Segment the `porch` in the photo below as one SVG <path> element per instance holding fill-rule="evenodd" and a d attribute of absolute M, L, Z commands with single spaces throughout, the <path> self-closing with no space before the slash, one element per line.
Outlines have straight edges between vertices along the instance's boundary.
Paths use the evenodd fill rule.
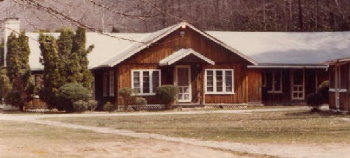
<path fill-rule="evenodd" d="M 322 69 L 293 68 L 285 69 L 280 69 L 277 68 L 273 69 L 262 69 L 262 100 L 265 105 L 279 105 L 281 104 L 286 105 L 301 104 L 305 104 L 307 96 L 312 93 L 316 93 L 318 88 L 320 84 L 328 79 L 328 74 L 326 70 Z"/>
<path fill-rule="evenodd" d="M 210 59 L 191 49 L 180 49 L 169 56 L 161 60 L 159 63 L 162 75 L 161 81 L 162 85 L 166 84 L 178 86 L 179 90 L 176 106 L 193 107 L 204 106 L 205 102 L 204 84 L 204 80 L 205 68 L 209 65 L 215 65 L 215 62 Z"/>

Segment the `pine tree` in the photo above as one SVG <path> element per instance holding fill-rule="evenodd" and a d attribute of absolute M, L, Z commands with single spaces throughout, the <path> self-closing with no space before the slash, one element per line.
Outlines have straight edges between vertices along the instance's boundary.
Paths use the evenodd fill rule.
<path fill-rule="evenodd" d="M 85 87 L 91 89 L 93 80 L 93 77 L 91 72 L 88 68 L 89 61 L 88 60 L 87 55 L 91 52 L 94 47 L 95 46 L 91 45 L 86 49 L 86 33 L 85 29 L 81 28 L 78 28 L 74 37 L 72 51 L 72 59 L 76 60 L 77 58 L 79 63 L 75 63 L 78 61 L 72 61 L 72 65 L 77 66 L 77 70 L 79 70 L 77 77 L 77 81 L 83 85 Z"/>
<path fill-rule="evenodd" d="M 64 80 L 61 82 L 74 82 L 74 80 L 71 80 L 71 75 L 70 71 L 69 62 L 71 60 L 70 55 L 72 50 L 73 44 L 73 39 L 74 33 L 71 29 L 65 28 L 59 30 L 60 34 L 60 35 L 57 41 L 58 48 L 58 52 L 60 57 L 59 59 L 60 61 L 58 62 L 59 66 L 60 73 L 62 76 L 66 76 L 66 78 L 61 78 Z"/>
<path fill-rule="evenodd" d="M 20 63 L 19 56 L 19 44 L 15 33 L 13 31 L 8 38 L 7 45 L 7 55 L 6 59 L 8 75 L 11 81 L 12 81 L 18 76 L 19 76 Z"/>
<path fill-rule="evenodd" d="M 4 99 L 10 91 L 11 91 L 12 87 L 9 77 L 7 76 L 7 72 L 6 68 L 1 68 L 0 71 L 0 93 L 1 103 L 3 98 Z"/>
<path fill-rule="evenodd" d="M 4 66 L 4 44 L 3 41 L 0 45 L 0 66 Z"/>
<path fill-rule="evenodd" d="M 93 79 L 92 74 L 88 68 L 88 60 L 87 56 L 92 50 L 94 46 L 90 46 L 86 50 L 86 37 L 84 29 L 79 28 L 75 34 L 69 29 L 61 29 L 60 32 L 61 33 L 60 37 L 56 40 L 53 36 L 41 34 L 39 40 L 41 52 L 42 57 L 40 62 L 44 65 L 44 88 L 40 96 L 52 107 L 56 107 L 60 110 L 70 110 L 66 109 L 65 105 L 60 105 L 60 99 L 57 94 L 60 87 L 68 83 L 78 83 L 91 90 L 91 86 Z"/>
<path fill-rule="evenodd" d="M 12 84 L 12 88 L 11 95 L 17 97 L 12 97 L 12 99 L 8 99 L 9 103 L 16 106 L 19 106 L 22 111 L 26 103 L 30 99 L 31 95 L 30 90 L 33 85 L 33 81 L 30 69 L 29 63 L 30 47 L 29 49 L 28 38 L 23 31 L 17 38 L 14 32 L 9 36 L 7 45 L 8 47 L 8 52 L 6 62 L 7 60 L 7 67 L 8 75 Z"/>
<path fill-rule="evenodd" d="M 47 35 L 45 35 L 41 33 L 39 39 L 41 53 L 41 57 L 40 61 L 44 66 L 43 78 L 44 82 L 44 87 L 41 93 L 40 92 L 40 97 L 53 108 L 57 106 L 56 102 L 57 100 L 56 95 L 57 97 L 58 90 L 64 83 L 62 78 L 66 77 L 65 76 L 61 76 L 60 72 L 59 65 L 60 60 L 59 59 L 58 48 L 56 40 L 53 36 Z"/>

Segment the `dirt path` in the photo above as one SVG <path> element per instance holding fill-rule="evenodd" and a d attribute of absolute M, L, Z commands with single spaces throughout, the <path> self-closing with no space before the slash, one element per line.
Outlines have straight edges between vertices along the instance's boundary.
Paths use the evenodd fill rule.
<path fill-rule="evenodd" d="M 348 156 L 348 151 L 350 151 L 350 146 L 344 146 L 344 144 L 324 144 L 320 145 L 298 144 L 249 144 L 226 142 L 208 141 L 204 141 L 195 139 L 185 138 L 171 137 L 157 134 L 147 133 L 139 133 L 129 130 L 123 130 L 100 127 L 88 126 L 72 124 L 60 122 L 44 120 L 39 120 L 39 118 L 60 117 L 73 117 L 77 116 L 81 117 L 92 116 L 112 116 L 149 115 L 184 114 L 188 114 L 199 113 L 197 112 L 189 112 L 185 113 L 179 112 L 168 112 L 166 113 L 140 113 L 118 114 L 79 114 L 51 115 L 29 115 L 18 117 L 13 116 L 9 115 L 0 114 L 0 120 L 8 120 L 33 123 L 52 126 L 69 128 L 76 129 L 80 129 L 92 131 L 98 133 L 113 134 L 137 138 L 145 139 L 149 139 L 161 141 L 185 144 L 200 147 L 230 151 L 242 152 L 265 155 L 271 155 L 281 157 L 295 157 L 322 158 L 335 157 L 340 158 Z M 220 111 L 226 113 L 247 113 L 259 111 L 263 110 L 234 110 L 232 111 Z M 187 152 L 193 152 L 195 151 L 189 150 Z M 263 109 L 265 111 L 269 109 Z M 272 110 L 276 112 L 276 109 Z"/>
<path fill-rule="evenodd" d="M 3 158 L 21 157 L 26 158 L 44 158 L 48 157 L 53 158 L 115 158 L 198 158 L 202 157 L 215 158 L 219 157 L 222 158 L 248 158 L 248 156 L 241 156 L 228 151 L 217 150 L 203 147 L 177 143 L 153 140 L 152 141 L 144 139 L 136 139 L 127 141 L 107 141 L 92 143 L 80 143 L 65 141 L 67 142 L 57 142 L 53 145 L 45 141 L 44 142 L 40 141 L 40 145 L 36 140 L 23 140 L 22 138 L 21 142 L 15 142 L 10 140 L 6 141 L 1 140 L 1 144 L 6 142 L 6 145 L 0 145 L 0 157 Z M 36 145 L 32 145 L 34 141 Z"/>

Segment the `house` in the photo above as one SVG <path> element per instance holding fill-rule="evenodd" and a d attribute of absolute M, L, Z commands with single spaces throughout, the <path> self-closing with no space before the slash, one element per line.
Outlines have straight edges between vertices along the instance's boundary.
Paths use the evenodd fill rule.
<path fill-rule="evenodd" d="M 328 65 L 324 61 L 350 56 L 350 32 L 303 33 L 243 32 L 203 31 L 186 22 L 182 22 L 175 25 L 150 33 L 112 33 L 108 36 L 91 32 L 87 32 L 87 45 L 93 44 L 96 48 L 88 55 L 89 61 L 89 67 L 94 74 L 95 79 L 94 86 L 94 96 L 101 103 L 108 101 L 121 105 L 121 100 L 118 96 L 118 89 L 125 87 L 129 87 L 137 91 L 137 95 L 145 97 L 149 104 L 158 104 L 160 100 L 155 97 L 155 91 L 158 86 L 166 84 L 172 84 L 178 86 L 180 90 L 177 103 L 187 105 L 219 105 L 256 104 L 295 104 L 304 103 L 307 95 L 315 92 L 319 84 L 328 79 Z M 43 70 L 43 66 L 39 63 L 40 53 L 39 44 L 36 40 L 39 33 L 31 33 L 26 33 L 30 38 L 29 44 L 31 49 L 30 62 L 31 69 L 38 74 Z M 51 33 L 56 37 L 60 34 Z"/>
<path fill-rule="evenodd" d="M 329 104 L 330 108 L 334 111 L 339 111 L 344 113 L 348 113 L 350 109 L 349 95 L 350 89 L 350 58 L 343 58 L 341 59 L 334 60 L 326 62 L 330 65 L 329 70 L 330 85 L 329 96 Z"/>

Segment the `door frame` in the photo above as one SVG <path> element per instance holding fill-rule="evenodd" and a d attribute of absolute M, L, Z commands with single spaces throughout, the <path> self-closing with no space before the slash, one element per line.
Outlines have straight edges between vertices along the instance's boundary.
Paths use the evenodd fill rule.
<path fill-rule="evenodd" d="M 302 85 L 298 85 L 294 84 L 294 72 L 297 71 L 299 70 L 291 70 L 291 86 L 290 84 L 291 90 L 291 99 L 294 100 L 305 100 L 305 89 L 306 91 L 305 84 L 305 69 L 302 69 L 302 81 L 303 79 L 302 83 L 303 81 Z M 302 91 L 303 97 L 295 97 L 293 96 L 294 88 L 293 90 L 294 86 L 302 86 L 303 88 L 303 93 Z"/>
<path fill-rule="evenodd" d="M 174 71 L 175 75 L 174 73 L 174 85 L 177 86 L 178 86 L 178 68 L 187 68 L 188 70 L 188 80 L 189 92 L 189 96 L 188 100 L 181 100 L 179 99 L 176 101 L 181 102 L 191 102 L 192 100 L 192 92 L 191 77 L 191 66 L 189 65 L 176 65 Z"/>

